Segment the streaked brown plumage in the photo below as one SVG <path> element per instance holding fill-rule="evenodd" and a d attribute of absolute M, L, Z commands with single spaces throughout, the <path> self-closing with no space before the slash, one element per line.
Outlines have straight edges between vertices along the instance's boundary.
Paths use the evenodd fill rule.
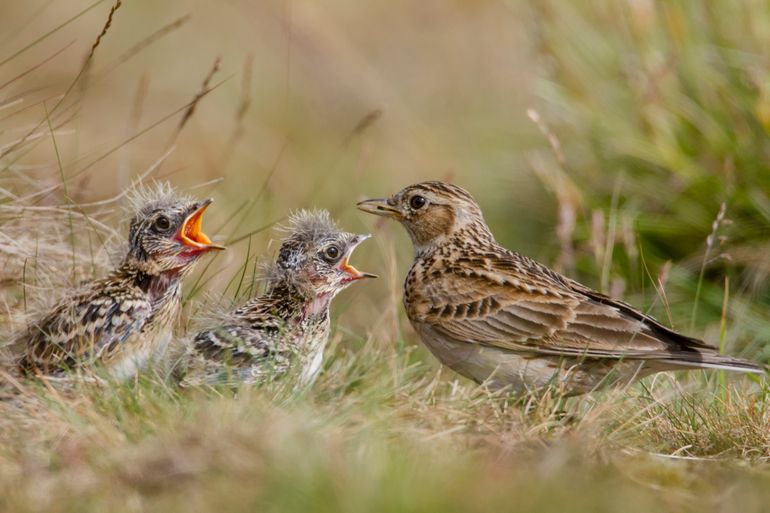
<path fill-rule="evenodd" d="M 301 211 L 292 215 L 276 261 L 267 271 L 267 291 L 235 310 L 221 325 L 201 331 L 192 342 L 183 385 L 246 383 L 256 384 L 294 372 L 299 386 L 310 385 L 319 373 L 330 327 L 329 314 L 330 305 L 335 296 L 353 282 L 375 275 L 360 272 L 349 264 L 349 259 L 356 247 L 370 236 L 342 232 L 334 223 L 326 211 Z"/>
<path fill-rule="evenodd" d="M 404 301 L 408 317 L 424 343 L 440 361 L 460 374 L 496 389 L 509 386 L 516 392 L 540 388 L 552 384 L 563 387 L 567 394 L 585 393 L 600 385 L 625 383 L 655 372 L 674 369 L 711 368 L 760 373 L 762 369 L 753 363 L 719 354 L 717 349 L 699 340 L 677 333 L 629 305 L 597 292 L 497 243 L 485 222 L 481 210 L 469 193 L 459 187 L 441 182 L 425 182 L 407 187 L 390 198 L 367 200 L 357 204 L 362 211 L 399 220 L 408 231 L 415 249 L 415 258 L 406 279 Z"/>
<path fill-rule="evenodd" d="M 180 304 L 181 281 L 201 256 L 210 250 L 223 248 L 212 243 L 201 230 L 202 215 L 212 200 L 198 201 L 177 195 L 167 186 L 160 185 L 138 192 L 134 201 L 135 213 L 130 225 L 128 251 L 120 266 L 104 278 L 87 284 L 75 293 L 64 298 L 46 315 L 31 324 L 13 343 L 21 351 L 20 368 L 27 373 L 60 376 L 69 371 L 91 370 L 94 365 L 103 366 L 112 378 L 123 379 L 133 376 L 155 355 L 162 353 L 169 340 L 172 324 Z"/>

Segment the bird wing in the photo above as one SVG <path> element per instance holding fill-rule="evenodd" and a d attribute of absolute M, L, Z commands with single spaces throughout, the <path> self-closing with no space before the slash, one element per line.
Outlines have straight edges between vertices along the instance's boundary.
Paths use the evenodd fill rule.
<path fill-rule="evenodd" d="M 30 326 L 22 342 L 26 346 L 22 365 L 27 368 L 36 368 L 47 372 L 70 369 L 97 358 L 106 358 L 131 337 L 140 332 L 151 313 L 151 304 L 140 290 L 126 287 L 95 287 L 62 302 L 49 314 L 40 321 Z"/>
<path fill-rule="evenodd" d="M 279 331 L 266 327 L 229 324 L 202 331 L 196 335 L 193 344 L 195 352 L 209 360 L 216 360 L 233 366 L 258 363 L 262 361 L 281 356 L 290 351 L 279 343 Z"/>
<path fill-rule="evenodd" d="M 255 298 L 235 311 L 230 319 L 219 326 L 199 332 L 193 340 L 188 365 L 188 370 L 184 384 L 197 384 L 204 382 L 211 384 L 224 383 L 232 381 L 256 382 L 268 376 L 273 376 L 285 372 L 289 367 L 296 350 L 291 337 L 287 336 L 287 326 L 282 316 L 285 312 L 280 304 L 264 298 Z"/>
<path fill-rule="evenodd" d="M 289 369 L 293 353 L 288 345 L 281 341 L 281 332 L 264 326 L 258 327 L 236 324 L 230 324 L 199 332 L 193 341 L 191 352 L 187 359 L 185 375 L 182 381 L 183 386 L 247 383 L 256 383 L 284 373 Z"/>
<path fill-rule="evenodd" d="M 440 272 L 429 272 L 424 291 L 407 305 L 410 317 L 414 322 L 427 324 L 444 336 L 457 340 L 512 350 L 556 355 L 613 358 L 665 358 L 676 352 L 712 348 L 700 341 L 677 334 L 632 307 L 591 290 L 525 257 L 509 252 L 495 252 L 477 256 L 460 258 Z"/>

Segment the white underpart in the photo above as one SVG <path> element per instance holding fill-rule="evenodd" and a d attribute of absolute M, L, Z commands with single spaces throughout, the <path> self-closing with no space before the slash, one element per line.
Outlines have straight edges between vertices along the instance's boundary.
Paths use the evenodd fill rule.
<path fill-rule="evenodd" d="M 325 346 L 325 342 L 321 344 L 318 344 L 318 348 L 314 352 L 309 355 L 307 365 L 304 366 L 300 379 L 300 385 L 304 387 L 313 384 L 320 373 L 323 360 Z"/>
<path fill-rule="evenodd" d="M 145 368 L 150 358 L 151 354 L 150 348 L 146 345 L 144 345 L 131 352 L 127 352 L 109 366 L 109 373 L 112 378 L 118 381 L 125 381 L 132 378 Z"/>
<path fill-rule="evenodd" d="M 165 354 L 170 343 L 172 336 L 171 330 L 165 330 L 153 336 L 149 334 L 147 342 L 138 344 L 133 350 L 127 351 L 122 355 L 111 363 L 109 367 L 109 373 L 112 378 L 118 381 L 125 381 L 130 379 L 146 368 L 151 361 L 155 363 L 160 362 Z"/>
<path fill-rule="evenodd" d="M 479 383 L 483 383 L 492 390 L 507 388 L 511 391 L 518 394 L 552 385 L 565 385 L 570 392 L 585 393 L 599 386 L 605 381 L 606 373 L 596 372 L 588 372 L 578 365 L 570 366 L 553 365 L 560 359 L 556 356 L 552 357 L 528 358 L 526 354 L 464 341 L 447 340 L 442 334 L 435 332 L 431 326 L 425 324 L 413 323 L 426 346 L 439 361 L 456 372 Z M 616 364 L 618 379 L 625 381 L 646 375 L 641 368 L 642 362 L 627 361 Z"/>
<path fill-rule="evenodd" d="M 152 352 L 151 357 L 153 362 L 162 362 L 167 353 L 168 348 L 172 339 L 172 334 L 170 330 L 160 334 L 159 335 L 152 346 Z"/>

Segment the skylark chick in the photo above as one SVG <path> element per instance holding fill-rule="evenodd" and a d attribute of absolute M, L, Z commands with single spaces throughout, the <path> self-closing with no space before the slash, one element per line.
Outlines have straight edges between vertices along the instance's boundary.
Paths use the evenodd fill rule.
<path fill-rule="evenodd" d="M 300 387 L 311 384 L 319 373 L 330 329 L 329 311 L 331 302 L 336 295 L 355 281 L 376 276 L 358 271 L 349 262 L 352 253 L 359 244 L 371 236 L 341 232 L 326 211 L 300 211 L 290 217 L 286 237 L 282 242 L 276 262 L 267 269 L 267 289 L 264 295 L 253 299 L 234 311 L 223 325 L 202 331 L 193 340 L 183 385 L 238 383 L 255 384 L 284 375 L 291 370 L 296 373 Z"/>
<path fill-rule="evenodd" d="M 166 184 L 139 191 L 132 203 L 136 211 L 130 223 L 127 252 L 120 265 L 105 278 L 89 283 L 70 296 L 63 298 L 49 313 L 30 325 L 13 344 L 22 351 L 20 366 L 26 373 L 60 376 L 69 371 L 91 370 L 94 365 L 103 366 L 112 379 L 122 380 L 133 376 L 147 364 L 151 357 L 161 354 L 170 340 L 172 326 L 181 302 L 181 281 L 199 258 L 212 249 L 224 249 L 214 243 L 201 231 L 202 215 L 213 200 L 197 201 L 177 194 Z"/>
<path fill-rule="evenodd" d="M 373 199 L 360 202 L 357 207 L 366 212 L 395 219 L 405 227 L 414 244 L 415 258 L 406 278 L 404 301 L 408 317 L 424 343 L 442 363 L 464 376 L 495 389 L 509 387 L 515 392 L 541 389 L 548 385 L 560 386 L 568 396 L 585 393 L 603 384 L 624 384 L 655 372 L 676 369 L 710 368 L 759 373 L 763 372 L 760 367 L 747 361 L 720 355 L 715 347 L 676 332 L 627 304 L 595 291 L 497 243 L 482 215 L 480 208 L 468 192 L 451 184 L 435 181 L 411 185 L 388 199 Z"/>

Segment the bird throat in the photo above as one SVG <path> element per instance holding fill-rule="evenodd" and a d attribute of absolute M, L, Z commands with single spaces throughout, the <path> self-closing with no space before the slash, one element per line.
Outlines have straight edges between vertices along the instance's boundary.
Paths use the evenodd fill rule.
<path fill-rule="evenodd" d="M 316 295 L 313 299 L 306 304 L 304 311 L 305 318 L 313 317 L 324 314 L 328 310 L 333 295 L 327 292 Z"/>
<path fill-rule="evenodd" d="M 136 282 L 140 289 L 148 294 L 152 303 L 155 303 L 167 297 L 169 292 L 179 286 L 182 272 L 178 269 L 173 269 L 153 275 L 140 272 L 136 274 Z"/>

